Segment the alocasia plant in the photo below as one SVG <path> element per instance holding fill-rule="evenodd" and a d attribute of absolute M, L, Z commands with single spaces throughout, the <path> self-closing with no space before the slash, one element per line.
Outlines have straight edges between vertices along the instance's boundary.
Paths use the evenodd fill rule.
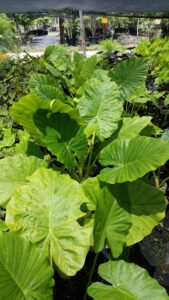
<path fill-rule="evenodd" d="M 168 296 L 164 288 L 159 287 L 155 279 L 152 279 L 145 270 L 133 264 L 130 264 L 123 261 L 111 261 L 104 264 L 100 265 L 99 270 L 99 274 L 103 279 L 109 283 L 109 285 L 104 283 L 98 282 L 93 284 L 88 290 L 90 296 L 95 300 L 101 300 L 103 299 L 110 300 L 114 299 L 119 300 L 142 300 L 146 299 L 153 300 L 158 300 L 160 299 L 167 300 Z"/>
<path fill-rule="evenodd" d="M 169 158 L 169 143 L 160 139 L 144 136 L 143 129 L 151 124 L 151 118 L 144 116 L 127 117 L 123 115 L 123 109 L 124 99 L 145 83 L 148 66 L 147 61 L 141 58 L 136 58 L 120 63 L 110 71 L 100 69 L 97 57 L 86 59 L 77 53 L 72 60 L 65 52 L 61 57 L 63 68 L 57 64 L 57 47 L 51 46 L 45 52 L 45 65 L 51 75 L 34 74 L 30 81 L 31 93 L 21 98 L 19 102 L 13 105 L 11 113 L 16 122 L 24 127 L 33 141 L 41 147 L 42 154 L 47 155 L 48 166 L 45 160 L 32 156 L 21 155 L 3 159 L 0 163 L 4 175 L 0 176 L 0 183 L 2 187 L 0 196 L 1 206 L 6 209 L 6 218 L 1 230 L 9 230 L 11 233 L 3 233 L 8 244 L 11 239 L 16 239 L 16 245 L 26 243 L 25 239 L 33 242 L 32 255 L 35 262 L 37 253 L 45 255 L 49 265 L 65 275 L 72 276 L 83 267 L 88 251 L 92 246 L 96 254 L 95 263 L 99 252 L 109 250 L 111 260 L 100 268 L 100 275 L 114 286 L 114 289 L 101 283 L 92 285 L 88 290 L 90 295 L 95 299 L 121 299 L 123 293 L 125 300 L 152 299 L 152 289 L 157 289 L 156 299 L 164 300 L 168 299 L 166 292 L 139 267 L 119 261 L 112 261 L 122 255 L 124 246 L 130 246 L 141 240 L 164 218 L 166 205 L 164 194 L 150 183 L 144 180 L 144 176 L 153 172 L 166 162 Z M 49 282 L 50 275 L 45 280 L 46 265 L 38 262 L 47 287 L 53 287 Z M 52 291 L 45 290 L 46 299 L 51 299 Z M 21 299 L 13 287 L 16 300 Z M 40 299 L 39 294 L 33 293 L 34 299 Z M 130 277 L 129 287 L 126 287 L 127 277 Z M 25 293 L 25 300 L 30 299 L 30 295 Z M 137 274 L 141 274 L 140 279 L 136 280 Z M 9 296 L 4 289 L 4 297 Z M 122 280 L 118 277 L 122 271 Z M 14 260 L 18 253 L 14 252 Z M 84 299 L 88 298 L 86 293 Z M 0 273 L 2 268 L 0 263 Z"/>

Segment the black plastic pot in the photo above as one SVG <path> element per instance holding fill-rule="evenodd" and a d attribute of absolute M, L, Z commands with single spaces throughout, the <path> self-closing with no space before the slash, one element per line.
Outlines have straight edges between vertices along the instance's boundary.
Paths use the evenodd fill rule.
<path fill-rule="evenodd" d="M 66 41 L 69 46 L 76 46 L 76 38 L 72 37 L 73 38 L 67 38 Z"/>
<path fill-rule="evenodd" d="M 96 37 L 90 37 L 89 40 L 91 44 L 98 44 L 98 38 Z"/>

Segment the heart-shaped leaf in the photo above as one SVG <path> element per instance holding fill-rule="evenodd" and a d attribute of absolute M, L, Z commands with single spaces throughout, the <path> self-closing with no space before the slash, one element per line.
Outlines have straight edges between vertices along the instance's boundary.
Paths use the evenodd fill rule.
<path fill-rule="evenodd" d="M 15 120 L 27 130 L 33 138 L 37 140 L 40 144 L 40 139 L 42 135 L 35 123 L 34 118 L 35 113 L 40 109 L 46 110 L 46 113 L 52 111 L 52 112 L 56 112 L 65 113 L 71 116 L 72 119 L 77 120 L 78 123 L 82 123 L 78 112 L 77 109 L 73 109 L 70 105 L 66 104 L 59 100 L 54 100 L 52 101 L 48 99 L 43 99 L 38 97 L 36 94 L 31 93 L 26 96 L 21 98 L 18 103 L 15 103 L 12 107 L 11 113 Z"/>
<path fill-rule="evenodd" d="M 106 242 L 111 250 L 113 257 L 118 257 L 122 253 L 123 247 L 126 241 L 126 237 L 128 233 L 131 226 L 131 222 L 130 215 L 119 203 L 116 198 L 111 191 L 108 185 L 102 185 L 100 189 L 96 197 L 97 197 L 95 217 L 94 230 L 94 247 L 96 252 L 101 252 L 104 248 Z"/>
<path fill-rule="evenodd" d="M 29 85 L 31 92 L 33 92 L 42 99 L 50 100 L 57 99 L 62 100 L 60 101 L 65 101 L 66 97 L 57 80 L 48 75 L 40 74 L 33 74 L 30 79 Z"/>
<path fill-rule="evenodd" d="M 13 231 L 17 232 L 28 239 L 37 244 L 44 249 L 45 253 L 49 256 L 50 262 L 52 259 L 61 272 L 70 276 L 73 276 L 77 271 L 81 269 L 85 261 L 86 255 L 89 249 L 91 242 L 92 224 L 90 223 L 85 226 L 80 226 L 78 220 L 85 215 L 80 208 L 83 203 L 88 201 L 87 200 L 80 184 L 72 179 L 67 175 L 61 174 L 52 170 L 42 168 L 35 172 L 32 177 L 29 178 L 30 181 L 29 186 L 23 186 L 16 191 L 11 201 L 7 207 L 7 211 L 6 222 L 8 227 Z"/>
<path fill-rule="evenodd" d="M 125 97 L 129 98 L 137 88 L 140 88 L 145 82 L 148 71 L 148 61 L 143 58 L 134 57 L 123 61 L 116 65 L 110 72 L 110 76 L 117 84 L 120 88 L 124 96 Z"/>
<path fill-rule="evenodd" d="M 88 294 L 95 300 L 146 300 L 144 299 L 151 300 L 169 300 L 167 293 L 164 288 L 160 286 L 156 280 L 150 277 L 146 270 L 136 265 L 131 263 L 127 263 L 123 261 L 109 261 L 109 262 L 99 265 L 99 274 L 103 279 L 109 283 L 109 285 L 104 283 L 97 282 L 91 285 L 88 289 Z"/>
<path fill-rule="evenodd" d="M 117 257 L 121 254 L 123 247 L 126 242 L 126 237 L 128 233 L 131 226 L 130 213 L 123 208 L 117 200 L 117 195 L 112 193 L 110 186 L 111 185 L 99 183 L 98 178 L 97 177 L 93 178 L 88 178 L 82 185 L 85 193 L 88 199 L 87 205 L 90 210 L 95 210 L 94 235 L 94 247 L 96 252 L 99 252 L 103 250 L 106 244 L 110 247 L 113 257 Z"/>
<path fill-rule="evenodd" d="M 145 137 L 137 137 L 131 140 L 125 139 L 116 140 L 102 150 L 100 157 L 100 163 L 104 165 L 114 166 L 114 168 L 109 167 L 102 170 L 99 178 L 100 180 L 111 184 L 129 181 L 133 181 L 143 176 L 149 172 L 155 170 L 166 162 L 169 158 L 169 144 L 158 139 L 151 138 Z"/>
<path fill-rule="evenodd" d="M 28 95 L 21 98 L 18 103 L 16 103 L 12 106 L 11 113 L 14 119 L 21 125 L 29 132 L 31 136 L 38 140 L 39 140 L 40 136 L 40 133 L 37 127 L 35 126 L 33 117 L 35 112 L 39 109 L 50 109 L 50 104 L 51 106 L 52 101 L 41 99 L 36 95 L 32 93 L 28 94 Z"/>
<path fill-rule="evenodd" d="M 116 84 L 107 79 L 104 82 L 97 79 L 91 79 L 86 84 L 86 89 L 84 89 L 84 94 L 79 100 L 79 111 L 81 116 L 84 120 L 86 127 L 95 126 L 96 136 L 102 141 L 107 138 L 111 136 L 112 133 L 116 130 L 121 116 L 123 103 L 119 99 L 119 90 Z"/>
<path fill-rule="evenodd" d="M 147 184 L 140 180 L 136 180 L 138 181 L 123 183 L 124 184 L 109 185 L 109 188 L 113 196 L 118 202 L 121 207 L 127 211 L 130 215 L 130 220 L 132 224 L 127 235 L 126 240 L 127 245 L 129 246 L 138 242 L 142 240 L 146 236 L 151 233 L 152 229 L 163 219 L 165 215 L 166 205 L 166 201 L 163 193 L 159 190 L 148 184 Z"/>

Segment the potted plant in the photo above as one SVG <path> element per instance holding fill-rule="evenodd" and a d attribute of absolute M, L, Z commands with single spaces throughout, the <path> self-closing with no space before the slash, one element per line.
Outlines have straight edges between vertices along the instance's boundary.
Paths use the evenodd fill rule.
<path fill-rule="evenodd" d="M 98 18 L 95 16 L 85 16 L 84 19 L 85 28 L 90 31 L 88 32 L 89 40 L 92 44 L 94 44 L 98 43 L 98 37 L 96 33 L 98 28 Z"/>
<path fill-rule="evenodd" d="M 77 33 L 77 29 L 76 20 L 72 18 L 67 18 L 64 22 L 65 33 L 66 43 L 70 46 L 75 46 L 76 44 Z"/>

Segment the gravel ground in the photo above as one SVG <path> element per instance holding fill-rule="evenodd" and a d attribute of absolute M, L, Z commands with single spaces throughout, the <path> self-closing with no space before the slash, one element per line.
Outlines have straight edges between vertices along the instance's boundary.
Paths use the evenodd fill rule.
<path fill-rule="evenodd" d="M 29 44 L 30 45 L 23 46 L 21 47 L 21 51 L 19 54 L 13 53 L 10 54 L 10 55 L 12 59 L 19 58 L 23 58 L 26 54 L 26 52 L 30 54 L 29 55 L 36 57 L 38 56 L 42 56 L 46 47 L 50 45 L 54 45 L 59 44 L 59 36 L 57 35 L 49 35 L 45 36 L 33 37 L 33 43 Z M 89 57 L 95 54 L 96 54 L 96 50 L 90 50 L 86 52 L 87 57 Z M 71 47 L 72 53 L 73 51 L 73 47 Z M 76 50 L 77 51 L 78 51 L 77 47 Z M 79 52 L 81 52 L 80 50 Z"/>

